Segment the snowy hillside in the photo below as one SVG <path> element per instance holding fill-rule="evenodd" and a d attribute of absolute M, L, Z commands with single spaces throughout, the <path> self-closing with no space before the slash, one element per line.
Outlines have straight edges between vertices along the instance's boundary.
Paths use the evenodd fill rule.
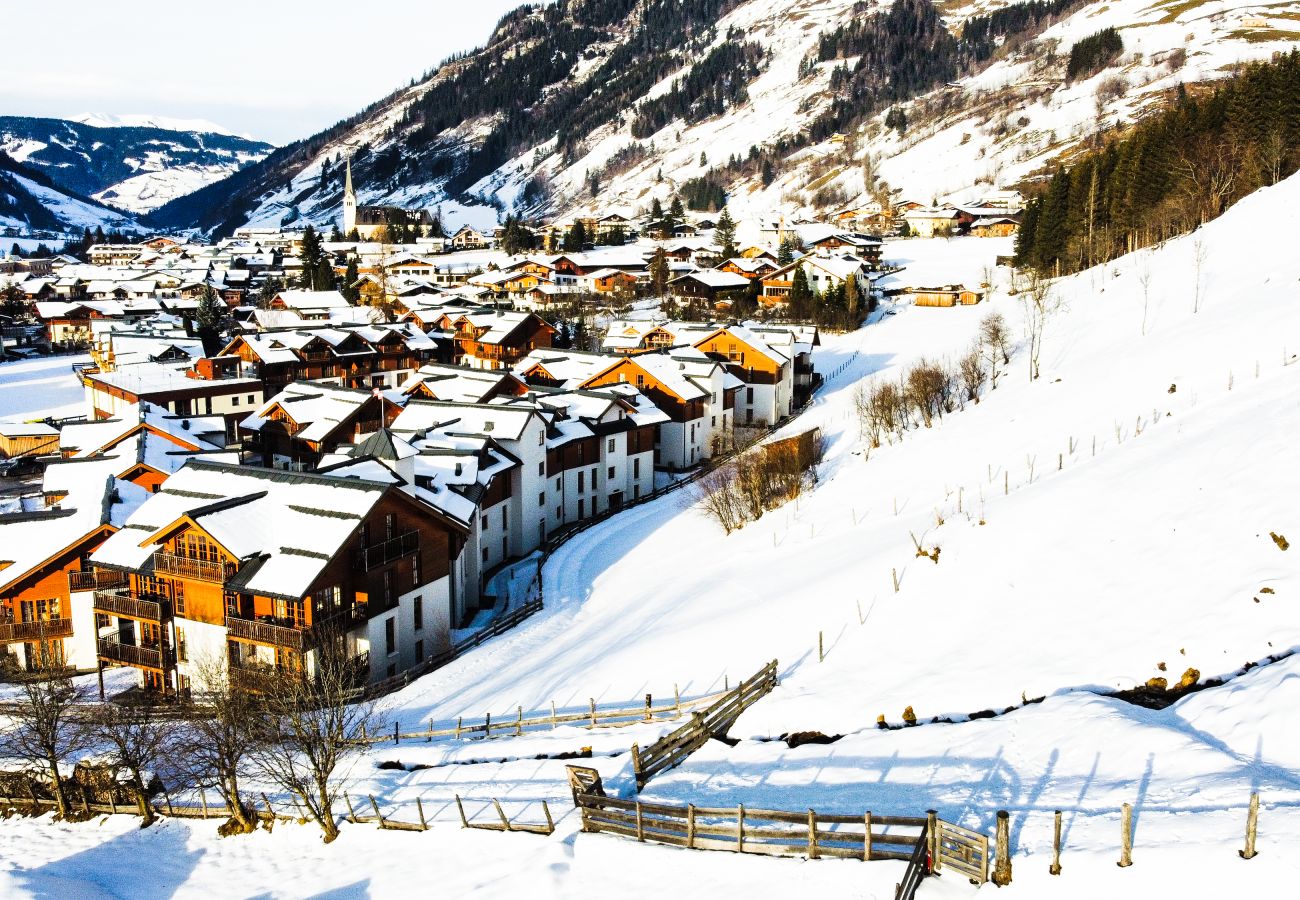
<path fill-rule="evenodd" d="M 143 213 L 225 177 L 265 157 L 273 149 L 267 144 L 231 134 L 204 120 L 169 120 L 143 116 L 113 117 L 95 113 L 72 120 L 0 116 L 0 151 L 17 161 L 47 174 L 59 187 L 135 214 Z"/>
<path fill-rule="evenodd" d="M 1031 383 L 1023 344 L 982 399 L 867 455 L 852 413 L 854 388 L 874 378 L 894 378 L 920 357 L 948 357 L 966 348 L 990 309 L 1018 324 L 1020 305 L 1000 272 L 991 302 L 961 309 L 890 307 L 861 331 L 825 338 L 816 366 L 837 374 L 789 431 L 820 425 L 830 442 L 817 487 L 728 537 L 678 494 L 626 512 L 568 541 L 546 564 L 544 611 L 388 699 L 386 713 L 405 728 L 560 708 L 706 694 L 778 658 L 782 683 L 730 729 L 737 745 L 712 742 L 645 788 L 647 801 L 863 814 L 913 814 L 926 810 L 988 833 L 995 809 L 1012 811 L 1013 898 L 1169 896 L 1214 898 L 1274 892 L 1300 875 L 1300 763 L 1296 706 L 1300 656 L 1267 663 L 1300 647 L 1294 563 L 1279 538 L 1300 535 L 1292 436 L 1300 432 L 1300 312 L 1293 301 L 1300 263 L 1289 247 L 1300 220 L 1300 175 L 1253 195 L 1196 233 L 1053 284 L 1061 308 L 1046 325 L 1041 378 Z M 350 762 L 352 798 L 373 796 L 383 814 L 406 822 L 427 814 L 431 831 L 407 835 L 351 824 L 326 848 L 311 827 L 282 823 L 272 833 L 218 840 L 213 823 L 169 822 L 142 832 L 123 815 L 96 826 L 0 821 L 0 882 L 7 896 L 114 893 L 142 853 L 152 860 L 147 896 L 197 895 L 234 882 L 242 894 L 384 896 L 437 884 L 451 895 L 516 896 L 522 888 L 557 896 L 627 895 L 892 897 L 902 863 L 783 860 L 674 849 L 578 832 L 560 756 L 586 748 L 610 791 L 631 792 L 630 742 L 645 745 L 669 725 L 657 722 L 593 731 L 571 726 L 485 742 L 404 741 Z M 901 282 L 978 278 L 1005 242 L 962 239 L 888 243 Z M 1134 706 L 1106 692 L 1192 669 L 1229 680 L 1157 711 Z M 543 799 L 557 818 L 554 836 L 463 831 L 454 797 L 482 822 L 496 797 L 517 821 L 538 822 Z M 1261 794 L 1259 859 L 1237 857 L 1250 792 Z M 1120 803 L 1135 807 L 1135 867 L 1117 869 Z M 1047 875 L 1053 810 L 1064 812 L 1063 876 Z M 950 876 L 923 883 L 921 898 L 971 897 L 965 880 Z M 835 740 L 791 748 L 777 737 L 813 730 Z M 879 730 L 877 715 L 897 726 L 911 705 L 918 727 Z M 403 865 L 358 867 L 356 859 L 399 856 Z M 939 560 L 917 557 L 912 536 Z"/>
<path fill-rule="evenodd" d="M 62 235 L 80 235 L 83 229 L 101 227 L 107 230 L 137 229 L 140 224 L 130 215 L 58 186 L 39 169 L 19 163 L 0 152 L 0 227 L 9 235 L 47 238 Z"/>
<path fill-rule="evenodd" d="M 507 17 L 482 51 L 439 68 L 426 80 L 394 94 L 354 118 L 293 147 L 218 191 L 201 192 L 160 210 L 159 225 L 203 229 L 300 221 L 331 225 L 340 216 L 342 159 L 352 157 L 361 202 L 440 208 L 449 222 L 483 225 L 507 210 L 557 214 L 614 207 L 633 213 L 678 194 L 688 181 L 706 176 L 721 183 L 736 219 L 806 212 L 871 200 L 879 186 L 863 175 L 867 167 L 899 197 L 963 199 L 1017 183 L 1101 129 L 1122 125 L 1156 106 L 1176 85 L 1220 78 L 1238 61 L 1266 58 L 1291 46 L 1297 36 L 1298 3 L 1261 4 L 1232 0 L 1082 2 L 1065 8 L 1060 21 L 1013 34 L 984 62 L 958 52 L 969 75 L 893 104 L 908 114 L 905 133 L 884 127 L 885 108 L 851 133 L 810 144 L 807 134 L 837 102 L 850 102 L 835 84 L 835 68 L 853 66 L 857 57 L 816 61 L 820 39 L 843 26 L 886 14 L 893 5 L 842 0 L 703 0 L 680 9 L 685 25 L 654 52 L 633 48 L 658 0 L 637 0 L 633 15 L 599 20 L 591 10 L 604 4 L 569 4 L 563 21 L 541 11 Z M 763 48 L 756 75 L 745 82 L 742 99 L 710 115 L 677 116 L 648 134 L 637 117 L 649 104 L 677 90 L 713 53 L 738 46 L 742 39 Z M 1108 26 L 1119 27 L 1125 45 L 1118 59 L 1095 74 L 1066 82 L 1066 61 L 1075 42 Z M 966 20 L 1013 4 L 991 2 L 940 4 L 947 30 L 960 37 Z M 489 79 L 518 59 L 523 71 L 502 75 L 505 84 L 518 85 L 527 114 L 509 115 L 491 99 L 507 90 Z M 737 167 L 756 150 L 777 155 L 771 183 Z M 554 56 L 524 64 L 537 50 L 535 30 L 552 29 Z M 429 119 L 424 106 L 446 107 L 479 97 L 460 118 L 450 112 Z M 931 49 L 900 42 L 922 64 Z M 627 77 L 638 70 L 657 73 L 644 85 Z M 929 10 L 929 0 L 906 1 L 907 10 Z M 543 63 L 553 68 L 529 82 Z"/>

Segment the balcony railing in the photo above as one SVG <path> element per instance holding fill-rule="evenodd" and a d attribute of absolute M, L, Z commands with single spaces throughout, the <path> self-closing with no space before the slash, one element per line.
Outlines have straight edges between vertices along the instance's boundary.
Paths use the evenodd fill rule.
<path fill-rule="evenodd" d="M 324 634 L 335 632 L 341 633 L 365 621 L 366 606 L 350 605 L 332 613 L 309 626 L 294 624 L 291 620 L 277 619 L 270 617 L 255 619 L 244 618 L 229 610 L 226 619 L 227 637 L 234 639 L 286 648 L 302 653 L 316 645 Z"/>
<path fill-rule="evenodd" d="M 357 551 L 356 556 L 356 565 L 362 572 L 367 572 L 376 567 L 388 564 L 406 555 L 419 551 L 419 531 L 412 530 L 391 539 Z"/>
<path fill-rule="evenodd" d="M 0 619 L 0 644 L 70 637 L 73 632 L 71 619 L 62 618 L 28 622 L 16 622 L 6 619 Z"/>
<path fill-rule="evenodd" d="M 96 641 L 99 658 L 132 666 L 163 670 L 170 667 L 174 661 L 174 656 L 170 647 L 152 647 L 127 644 L 110 639 L 100 638 Z"/>
<path fill-rule="evenodd" d="M 224 583 L 228 574 L 225 564 L 195 559 L 158 550 L 153 557 L 154 572 L 189 579 L 218 583 Z"/>
<path fill-rule="evenodd" d="M 93 607 L 96 612 L 145 621 L 160 623 L 172 617 L 171 601 L 160 598 L 144 598 L 126 589 L 95 591 Z"/>
<path fill-rule="evenodd" d="M 69 592 L 77 592 L 122 587 L 127 585 L 127 577 L 125 573 L 115 570 L 106 570 L 68 572 Z"/>
<path fill-rule="evenodd" d="M 274 621 L 244 619 L 228 614 L 226 624 L 228 637 L 263 644 L 287 648 L 302 653 L 306 642 L 306 628 L 279 624 Z"/>
<path fill-rule="evenodd" d="M 284 678 L 289 674 L 285 669 L 269 666 L 260 666 L 249 664 L 237 664 L 231 663 L 229 667 L 229 679 L 232 687 L 242 690 L 257 693 L 268 693 L 284 682 Z"/>

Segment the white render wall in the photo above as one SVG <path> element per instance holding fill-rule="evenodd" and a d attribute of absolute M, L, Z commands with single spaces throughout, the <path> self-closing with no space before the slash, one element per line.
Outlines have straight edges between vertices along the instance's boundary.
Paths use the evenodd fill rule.
<path fill-rule="evenodd" d="M 401 595 L 395 608 L 373 618 L 365 626 L 365 639 L 369 644 L 371 681 L 377 681 L 404 672 L 437 653 L 447 650 L 450 646 L 451 611 L 450 606 L 449 577 L 445 576 Z M 393 653 L 388 652 L 386 634 L 388 621 L 394 621 L 394 638 Z M 415 617 L 415 599 L 421 598 L 422 614 L 418 629 Z"/>
<path fill-rule="evenodd" d="M 212 688 L 201 675 L 202 670 L 211 665 L 224 672 L 228 663 L 227 630 L 224 625 L 216 625 L 178 617 L 174 619 L 173 645 L 177 650 L 177 672 L 189 680 L 192 691 L 196 694 L 208 691 Z M 185 659 L 181 660 L 179 653 L 182 632 L 184 637 Z M 269 663 L 274 663 L 273 656 Z"/>

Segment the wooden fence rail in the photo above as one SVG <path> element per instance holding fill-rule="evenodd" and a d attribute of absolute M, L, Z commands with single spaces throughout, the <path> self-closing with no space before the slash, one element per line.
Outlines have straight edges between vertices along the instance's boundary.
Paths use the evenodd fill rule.
<path fill-rule="evenodd" d="M 754 675 L 723 695 L 706 709 L 692 713 L 692 720 L 643 750 L 634 744 L 632 748 L 633 764 L 637 790 L 641 790 L 649 779 L 658 773 L 677 766 L 712 737 L 723 735 L 745 709 L 770 692 L 777 685 L 777 660 L 772 660 Z"/>
<path fill-rule="evenodd" d="M 575 793 L 583 832 L 611 834 L 687 848 L 794 857 L 911 861 L 919 844 L 926 845 L 927 818 L 922 817 L 824 814 L 813 810 L 791 811 L 748 808 L 742 805 L 732 808 L 678 806 L 613 798 L 601 794 Z"/>
<path fill-rule="evenodd" d="M 514 716 L 494 717 L 490 715 L 468 721 L 460 716 L 455 726 L 433 727 L 433 723 L 423 730 L 402 731 L 399 723 L 392 731 L 370 735 L 358 740 L 373 744 L 430 741 L 436 738 L 467 740 L 520 735 L 529 731 L 554 729 L 561 725 L 579 724 L 587 728 L 616 726 L 648 722 L 672 721 L 693 710 L 716 703 L 733 692 L 720 692 L 686 700 L 676 697 L 670 702 L 653 703 L 649 694 L 644 705 L 598 709 L 593 698 L 587 710 L 579 712 L 557 712 L 553 705 L 550 713 L 531 711 L 526 717 L 521 706 Z"/>

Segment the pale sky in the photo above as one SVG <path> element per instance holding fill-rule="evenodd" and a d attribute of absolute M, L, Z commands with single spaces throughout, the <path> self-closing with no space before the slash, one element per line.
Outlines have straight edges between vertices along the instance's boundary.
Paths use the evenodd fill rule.
<path fill-rule="evenodd" d="M 238 133 L 280 145 L 313 134 L 404 85 L 455 52 L 482 45 L 501 16 L 524 0 L 314 0 L 305 3 L 282 0 L 190 0 L 158 6 L 66 0 L 58 4 L 6 2 L 0 12 L 0 30 L 8 35 L 0 55 L 0 114 L 64 118 L 86 113 L 135 114 L 209 120 Z"/>

